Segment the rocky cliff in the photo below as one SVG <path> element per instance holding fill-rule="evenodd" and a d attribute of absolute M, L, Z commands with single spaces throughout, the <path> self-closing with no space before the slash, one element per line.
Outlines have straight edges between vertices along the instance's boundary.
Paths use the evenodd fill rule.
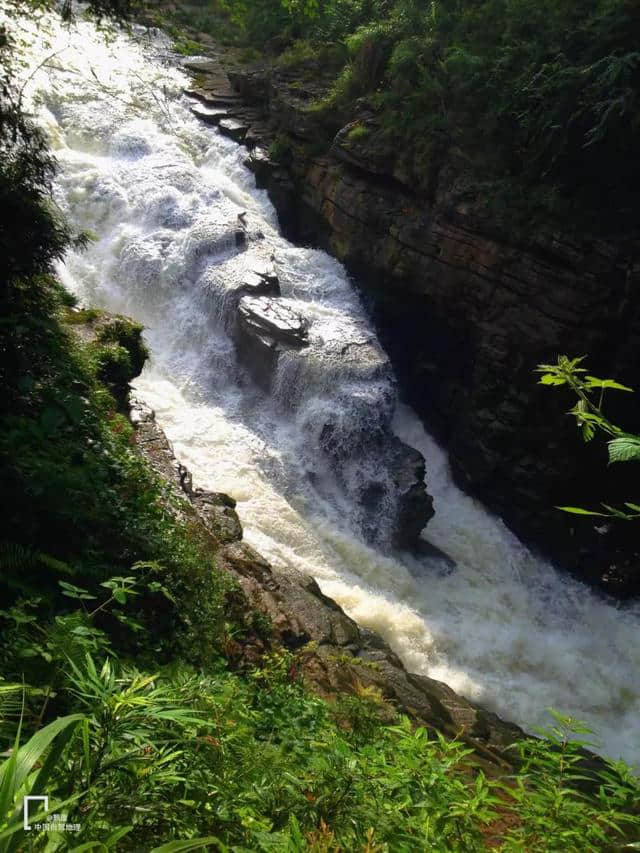
<path fill-rule="evenodd" d="M 324 81 L 264 67 L 234 68 L 227 75 L 243 102 L 225 108 L 246 130 L 237 139 L 252 149 L 247 161 L 273 200 L 287 237 L 324 247 L 347 265 L 353 274 L 395 368 L 404 395 L 447 448 L 458 483 L 490 506 L 527 542 L 612 594 L 625 597 L 640 592 L 637 554 L 632 530 L 576 521 L 555 510 L 553 506 L 634 500 L 633 471 L 607 468 L 604 448 L 582 446 L 571 419 L 562 417 L 572 400 L 536 386 L 533 370 L 539 362 L 554 361 L 558 354 L 588 354 L 591 371 L 637 385 L 640 304 L 635 293 L 640 272 L 640 251 L 633 239 L 604 240 L 543 225 L 510 227 L 508 211 L 500 217 L 488 214 L 477 169 L 465 154 L 416 141 L 412 146 L 396 147 L 367 103 L 360 104 L 360 116 L 341 127 L 341 118 L 312 108 Z M 191 93 L 210 108 L 220 107 L 215 85 L 199 67 L 199 88 Z M 630 430 L 640 425 L 640 414 L 634 402 L 613 410 Z"/>

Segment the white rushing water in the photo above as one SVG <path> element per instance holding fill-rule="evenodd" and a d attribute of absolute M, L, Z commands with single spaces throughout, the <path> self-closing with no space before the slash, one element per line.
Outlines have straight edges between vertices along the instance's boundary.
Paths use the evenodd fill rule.
<path fill-rule="evenodd" d="M 598 730 L 604 751 L 636 761 L 640 756 L 639 609 L 612 606 L 530 554 L 498 520 L 453 485 L 446 458 L 409 408 L 396 403 L 392 373 L 342 266 L 322 252 L 292 246 L 279 235 L 275 214 L 264 192 L 257 190 L 239 147 L 198 122 L 181 93 L 187 79 L 168 60 L 168 43 L 113 33 L 107 40 L 85 21 L 63 28 L 52 15 L 21 24 L 27 41 L 25 79 L 48 57 L 28 81 L 24 96 L 49 135 L 60 165 L 56 186 L 57 201 L 75 226 L 90 229 L 97 238 L 85 253 L 69 253 L 60 277 L 85 303 L 125 312 L 147 324 L 153 358 L 136 384 L 137 392 L 155 411 L 180 460 L 192 470 L 195 484 L 234 496 L 247 540 L 277 566 L 305 570 L 357 621 L 380 632 L 412 670 L 443 680 L 461 693 L 527 727 L 547 723 L 547 706 L 590 722 Z M 392 415 L 395 434 L 424 454 L 437 515 L 428 525 L 428 539 L 456 561 L 450 573 L 439 560 L 392 554 L 365 544 L 360 534 L 364 523 L 353 495 L 368 477 L 381 476 L 362 436 L 387 433 Z M 310 319 L 310 347 L 282 370 L 273 399 L 263 395 L 238 365 L 229 335 L 226 294 L 257 261 L 273 258 L 285 301 Z M 320 450 L 322 426 L 332 417 L 349 449 L 349 461 L 337 475 Z M 248 247 L 236 247 L 234 237 L 240 211 L 247 211 Z M 345 356 L 344 341 L 355 341 L 364 357 Z M 383 530 L 386 504 L 381 507 L 379 528 Z"/>

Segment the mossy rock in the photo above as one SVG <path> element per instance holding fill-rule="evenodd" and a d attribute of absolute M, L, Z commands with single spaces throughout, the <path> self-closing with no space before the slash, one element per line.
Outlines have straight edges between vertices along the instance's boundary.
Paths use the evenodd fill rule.
<path fill-rule="evenodd" d="M 149 351 L 143 340 L 142 335 L 144 328 L 141 324 L 135 322 L 128 317 L 118 316 L 110 317 L 101 325 L 97 335 L 97 341 L 106 344 L 115 344 L 124 349 L 128 354 L 132 372 L 129 381 L 139 375 L 149 355 Z"/>
<path fill-rule="evenodd" d="M 66 313 L 65 322 L 85 345 L 98 379 L 106 384 L 121 408 L 126 406 L 130 382 L 140 374 L 149 355 L 149 351 L 142 337 L 144 326 L 122 315 L 113 315 L 95 308 L 74 309 Z"/>
<path fill-rule="evenodd" d="M 107 385 L 119 403 L 125 403 L 128 392 L 130 382 L 137 374 L 132 365 L 132 361 L 127 349 L 116 343 L 109 343 L 100 345 L 93 344 L 97 378 Z"/>

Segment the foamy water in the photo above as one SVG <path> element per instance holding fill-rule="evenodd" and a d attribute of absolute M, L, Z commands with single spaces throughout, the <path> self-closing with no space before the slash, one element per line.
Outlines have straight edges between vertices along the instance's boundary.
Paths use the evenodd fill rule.
<path fill-rule="evenodd" d="M 378 630 L 412 670 L 443 680 L 456 690 L 526 727 L 547 723 L 547 706 L 590 722 L 598 730 L 603 749 L 615 757 L 640 758 L 639 607 L 614 607 L 532 555 L 497 519 L 452 484 L 446 457 L 408 407 L 396 403 L 393 373 L 342 266 L 322 252 L 292 246 L 279 235 L 273 208 L 243 164 L 244 151 L 194 119 L 181 92 L 187 80 L 169 58 L 169 42 L 113 34 L 107 41 L 86 21 L 65 30 L 51 14 L 21 25 L 28 41 L 24 78 L 46 57 L 54 55 L 29 81 L 24 94 L 40 124 L 47 129 L 60 164 L 55 197 L 74 225 L 92 230 L 97 239 L 84 254 L 70 252 L 59 276 L 84 302 L 127 313 L 147 324 L 153 357 L 135 387 L 155 411 L 180 460 L 192 470 L 195 484 L 234 496 L 247 540 L 279 567 L 305 570 L 361 624 Z M 366 480 L 376 476 L 386 482 L 384 451 L 373 453 L 361 435 L 377 436 L 381 443 L 392 428 L 401 439 L 424 453 L 436 514 L 424 534 L 457 563 L 449 572 L 442 561 L 395 554 L 364 543 L 363 517 L 355 496 Z M 258 261 L 273 261 L 286 301 L 310 320 L 311 347 L 283 364 L 273 398 L 263 395 L 238 365 L 229 335 L 229 290 Z M 330 418 L 351 452 L 341 471 L 334 470 L 322 450 L 322 427 Z M 238 249 L 233 237 L 240 211 L 247 211 L 248 246 Z M 360 359 L 343 353 L 344 341 L 356 341 L 365 355 Z M 381 531 L 394 496 L 389 490 L 378 524 Z"/>

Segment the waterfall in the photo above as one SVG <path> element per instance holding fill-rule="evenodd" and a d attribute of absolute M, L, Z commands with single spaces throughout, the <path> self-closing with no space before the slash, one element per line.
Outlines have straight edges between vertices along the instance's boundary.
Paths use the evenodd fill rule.
<path fill-rule="evenodd" d="M 145 323 L 153 357 L 136 384 L 136 391 L 155 411 L 180 460 L 193 471 L 194 484 L 234 496 L 247 540 L 277 567 L 305 570 L 362 625 L 379 631 L 412 671 L 426 673 L 527 728 L 545 723 L 548 706 L 593 724 L 607 753 L 636 761 L 640 755 L 640 608 L 612 605 L 530 553 L 501 522 L 453 485 L 446 458 L 410 409 L 397 403 L 394 373 L 342 266 L 322 252 L 290 245 L 279 233 L 273 208 L 244 166 L 242 149 L 193 117 L 182 91 L 187 81 L 161 35 L 111 33 L 108 39 L 85 20 L 64 27 L 54 15 L 45 14 L 19 23 L 27 43 L 25 78 L 47 57 L 52 57 L 26 82 L 25 99 L 38 122 L 47 130 L 60 166 L 55 188 L 57 202 L 76 227 L 89 229 L 96 237 L 86 252 L 70 252 L 58 270 L 62 281 L 86 303 L 126 313 Z M 454 569 L 440 559 L 395 551 L 390 544 L 389 520 L 395 511 L 394 459 L 407 444 L 424 454 L 436 514 L 428 526 L 428 539 L 456 561 Z M 281 349 L 262 385 L 237 355 L 236 329 L 239 306 L 270 305 L 271 296 L 248 296 L 243 289 L 256 270 L 272 269 L 279 282 L 278 309 L 299 324 L 299 340 Z"/>

